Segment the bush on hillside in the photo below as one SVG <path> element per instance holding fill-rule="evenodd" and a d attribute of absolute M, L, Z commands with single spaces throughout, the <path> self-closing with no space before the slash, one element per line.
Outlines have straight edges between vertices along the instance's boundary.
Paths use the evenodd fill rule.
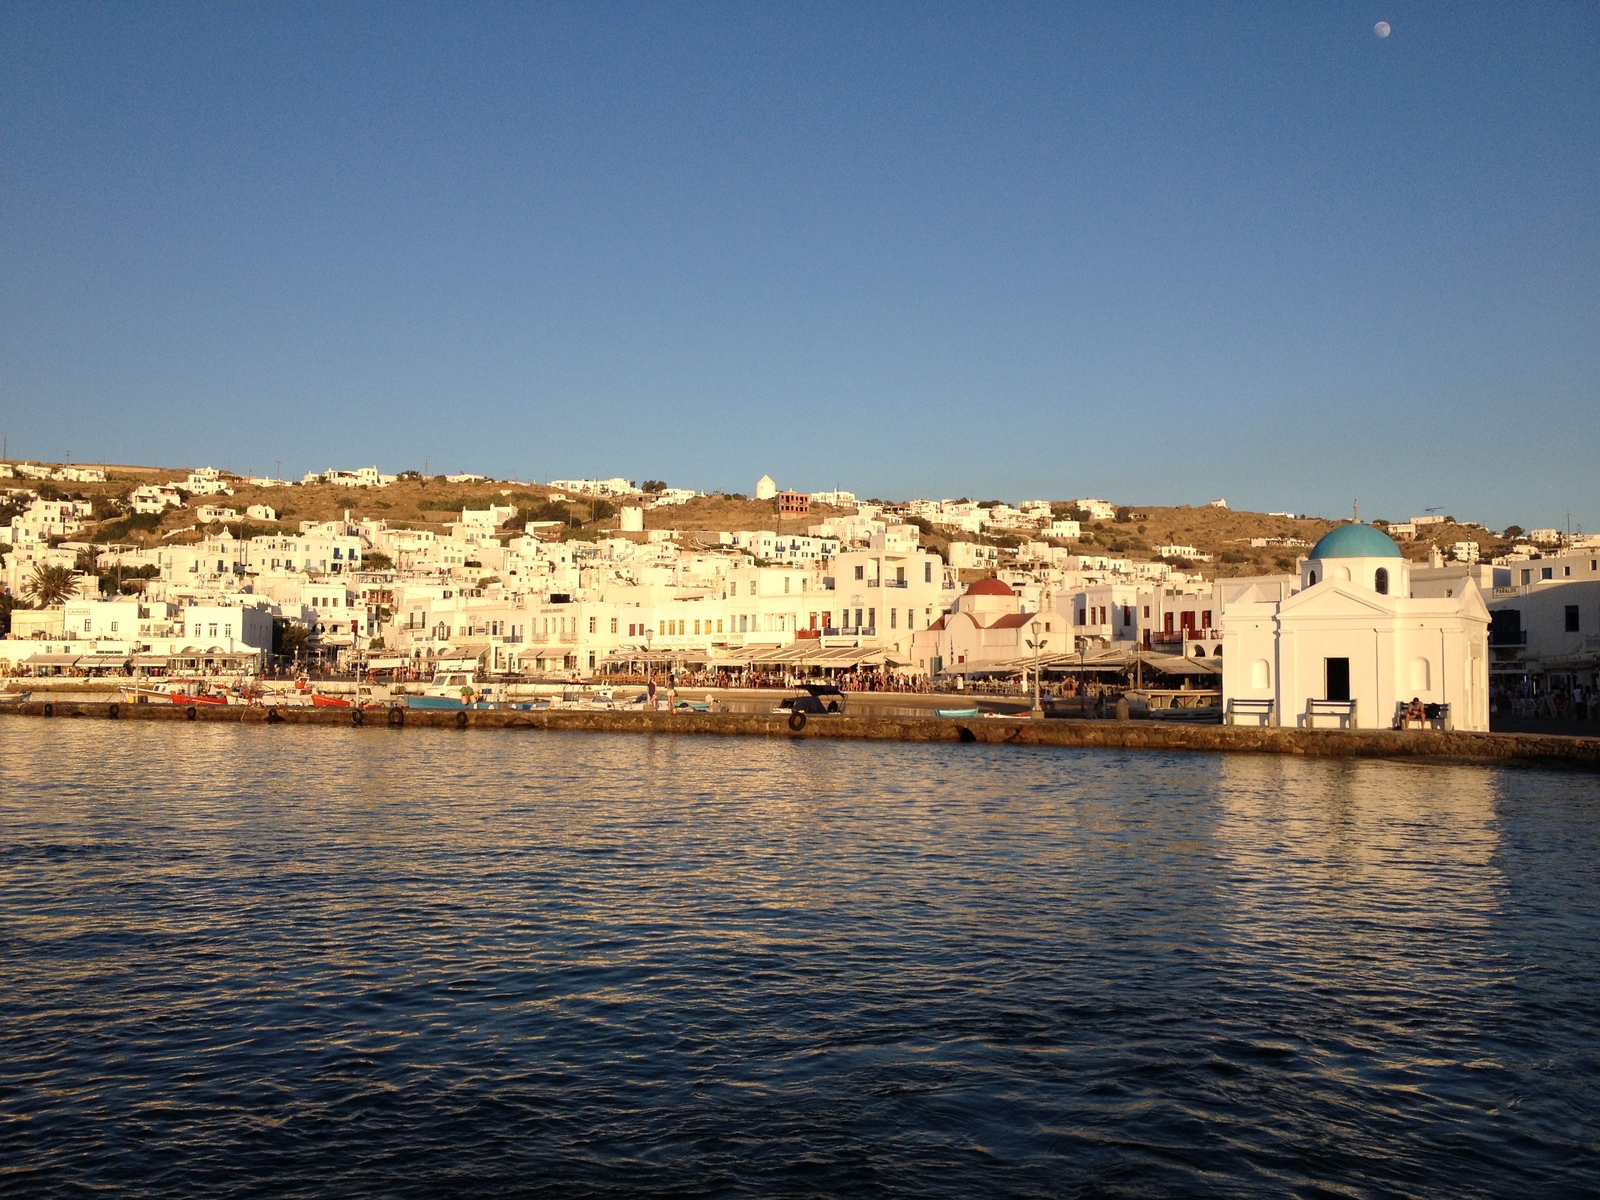
<path fill-rule="evenodd" d="M 159 528 L 164 514 L 158 513 L 134 513 L 104 523 L 95 530 L 91 540 L 98 543 L 109 543 L 121 540 L 136 530 L 153 531 Z"/>

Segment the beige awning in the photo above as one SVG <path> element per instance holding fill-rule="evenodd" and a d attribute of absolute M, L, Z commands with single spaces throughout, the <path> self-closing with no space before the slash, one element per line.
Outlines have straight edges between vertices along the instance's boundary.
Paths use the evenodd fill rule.
<path fill-rule="evenodd" d="M 1221 661 L 1197 660 L 1175 655 L 1160 655 L 1144 654 L 1141 659 L 1144 670 L 1172 675 L 1220 677 L 1222 671 Z"/>
<path fill-rule="evenodd" d="M 83 656 L 79 661 L 77 665 L 84 668 L 95 669 L 125 666 L 129 660 L 129 656 L 125 654 L 100 653 Z"/>
<path fill-rule="evenodd" d="M 77 664 L 82 656 L 71 654 L 59 654 L 37 653 L 22 661 L 21 665 L 34 666 L 68 667 Z"/>
<path fill-rule="evenodd" d="M 746 661 L 754 665 L 792 665 L 808 667 L 843 668 L 883 663 L 887 652 L 880 648 L 852 646 L 823 646 L 813 639 L 804 639 L 786 645 L 760 648 L 747 647 L 742 651 L 730 656 L 730 660 Z"/>

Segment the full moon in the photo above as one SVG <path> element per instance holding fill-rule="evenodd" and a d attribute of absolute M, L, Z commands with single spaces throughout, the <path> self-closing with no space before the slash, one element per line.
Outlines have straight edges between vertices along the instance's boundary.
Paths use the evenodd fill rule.
<path fill-rule="evenodd" d="M 1377 37 L 1381 39 L 1389 36 L 1391 32 L 1391 25 L 1386 21 L 1378 21 L 1374 27 L 1374 31 Z"/>

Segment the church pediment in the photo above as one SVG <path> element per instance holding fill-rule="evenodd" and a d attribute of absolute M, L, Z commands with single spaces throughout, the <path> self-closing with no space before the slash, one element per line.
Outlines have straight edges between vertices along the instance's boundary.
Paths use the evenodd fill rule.
<path fill-rule="evenodd" d="M 1392 618 L 1398 615 L 1398 606 L 1393 597 L 1384 596 L 1336 579 L 1299 592 L 1284 601 L 1279 610 L 1280 616 L 1318 616 L 1339 617 L 1348 616 Z"/>

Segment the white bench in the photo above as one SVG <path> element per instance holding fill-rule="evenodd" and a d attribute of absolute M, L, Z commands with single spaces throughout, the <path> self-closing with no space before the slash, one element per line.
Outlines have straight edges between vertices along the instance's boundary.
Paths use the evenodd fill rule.
<path fill-rule="evenodd" d="M 1230 698 L 1227 703 L 1225 723 L 1231 725 L 1235 723 L 1235 716 L 1239 714 L 1260 717 L 1260 725 L 1267 726 L 1274 724 L 1275 699 Z"/>
<path fill-rule="evenodd" d="M 1308 699 L 1303 721 L 1305 728 L 1316 728 L 1316 718 L 1325 716 L 1335 718 L 1338 722 L 1337 728 L 1348 728 L 1352 729 L 1356 727 L 1356 703 L 1355 699 L 1347 700 Z"/>

